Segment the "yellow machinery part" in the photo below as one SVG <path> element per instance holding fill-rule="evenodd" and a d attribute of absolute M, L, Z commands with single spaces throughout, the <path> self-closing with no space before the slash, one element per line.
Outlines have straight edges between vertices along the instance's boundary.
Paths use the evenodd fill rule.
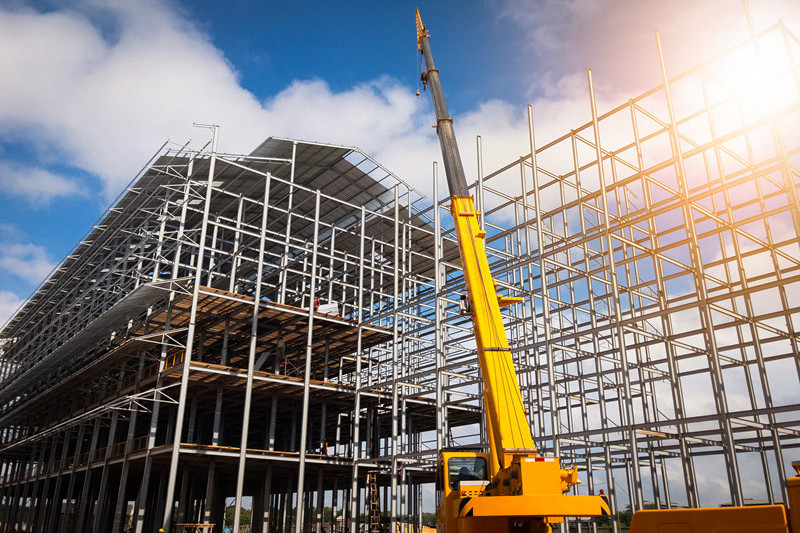
<path fill-rule="evenodd" d="M 789 533 L 785 507 L 781 505 L 765 506 L 690 509 L 680 510 L 645 510 L 634 513 L 629 533 Z"/>
<path fill-rule="evenodd" d="M 782 505 L 776 505 L 675 510 L 645 510 L 634 513 L 629 533 L 800 533 L 800 476 L 787 479 L 788 509 Z M 800 463 L 792 463 L 796 470 L 800 473 Z"/>
<path fill-rule="evenodd" d="M 535 454 L 535 447 L 525 414 L 517 377 L 500 311 L 500 303 L 489 266 L 483 239 L 472 197 L 451 196 L 451 211 L 455 223 L 463 269 L 469 294 L 473 321 L 486 399 L 487 421 L 491 426 L 492 458 L 500 461 L 491 465 L 493 474 L 510 464 L 512 458 L 507 449 L 523 449 Z"/>

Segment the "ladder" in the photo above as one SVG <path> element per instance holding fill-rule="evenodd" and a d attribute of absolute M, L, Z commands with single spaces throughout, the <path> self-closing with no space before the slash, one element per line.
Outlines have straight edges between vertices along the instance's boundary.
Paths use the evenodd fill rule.
<path fill-rule="evenodd" d="M 368 495 L 367 499 L 368 507 L 369 533 L 381 533 L 380 514 L 380 504 L 377 478 L 378 472 L 376 471 L 372 471 L 367 473 L 367 485 Z"/>

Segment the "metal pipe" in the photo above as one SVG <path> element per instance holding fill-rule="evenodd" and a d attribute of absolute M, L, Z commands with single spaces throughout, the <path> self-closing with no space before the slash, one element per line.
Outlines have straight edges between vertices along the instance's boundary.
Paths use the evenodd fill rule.
<path fill-rule="evenodd" d="M 269 210 L 271 175 L 268 171 L 265 181 L 261 225 L 261 237 L 259 241 L 259 250 L 251 326 L 246 383 L 238 467 L 236 485 L 236 497 L 234 513 L 234 531 L 239 531 L 247 448 L 249 433 L 249 426 L 252 397 L 254 366 L 258 336 L 258 322 L 260 307 L 265 248 L 267 233 L 267 223 Z"/>
<path fill-rule="evenodd" d="M 304 482 L 308 424 L 309 406 L 310 384 L 313 350 L 313 331 L 315 310 L 313 300 L 316 293 L 320 214 L 320 192 L 318 189 L 315 196 L 315 211 L 312 250 L 312 256 L 310 290 L 310 303 L 308 311 L 308 324 L 305 369 L 303 385 L 303 401 L 301 425 L 299 459 L 297 483 L 297 517 L 295 525 L 295 533 L 302 533 L 303 514 L 305 510 L 302 505 L 302 499 L 304 488 Z"/>

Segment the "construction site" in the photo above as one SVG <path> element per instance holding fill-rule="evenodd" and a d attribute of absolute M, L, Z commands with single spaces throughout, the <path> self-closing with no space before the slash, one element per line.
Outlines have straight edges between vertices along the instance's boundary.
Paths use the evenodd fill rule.
<path fill-rule="evenodd" d="M 465 284 L 448 193 L 439 189 L 440 168 L 419 169 L 435 183 L 430 199 L 357 148 L 270 137 L 248 155 L 217 152 L 217 127 L 211 127 L 211 140 L 202 149 L 166 143 L 0 332 L 0 522 L 7 532 L 184 532 L 421 531 L 432 504 L 437 454 L 447 447 L 487 448 L 484 397 L 471 320 L 464 312 Z M 571 493 L 608 496 L 610 517 L 566 519 L 560 531 L 621 531 L 623 511 L 786 502 L 790 464 L 800 455 L 800 40 L 779 21 L 684 73 L 668 73 L 658 44 L 663 83 L 609 111 L 598 112 L 591 73 L 587 74 L 589 123 L 565 125 L 558 139 L 538 139 L 529 111 L 529 152 L 499 168 L 484 169 L 478 141 L 478 174 L 469 177 L 497 289 L 519 300 L 501 308 L 524 408 L 538 451 L 577 467 L 582 482 Z M 710 501 L 711 484 L 729 488 L 726 502 Z"/>

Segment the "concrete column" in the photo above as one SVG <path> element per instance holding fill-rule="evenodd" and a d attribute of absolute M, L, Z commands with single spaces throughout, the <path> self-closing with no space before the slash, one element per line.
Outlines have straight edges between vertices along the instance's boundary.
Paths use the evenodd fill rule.
<path fill-rule="evenodd" d="M 213 503 L 215 496 L 215 482 L 216 460 L 211 458 L 208 468 L 206 490 L 203 517 L 203 523 L 209 523 L 212 521 Z"/>
<path fill-rule="evenodd" d="M 271 499 L 272 495 L 271 491 L 272 477 L 272 465 L 268 464 L 265 472 L 263 490 L 263 507 L 261 517 L 261 531 L 264 533 L 271 533 L 269 528 L 272 509 Z M 254 521 L 258 518 L 254 515 L 253 519 Z"/>

